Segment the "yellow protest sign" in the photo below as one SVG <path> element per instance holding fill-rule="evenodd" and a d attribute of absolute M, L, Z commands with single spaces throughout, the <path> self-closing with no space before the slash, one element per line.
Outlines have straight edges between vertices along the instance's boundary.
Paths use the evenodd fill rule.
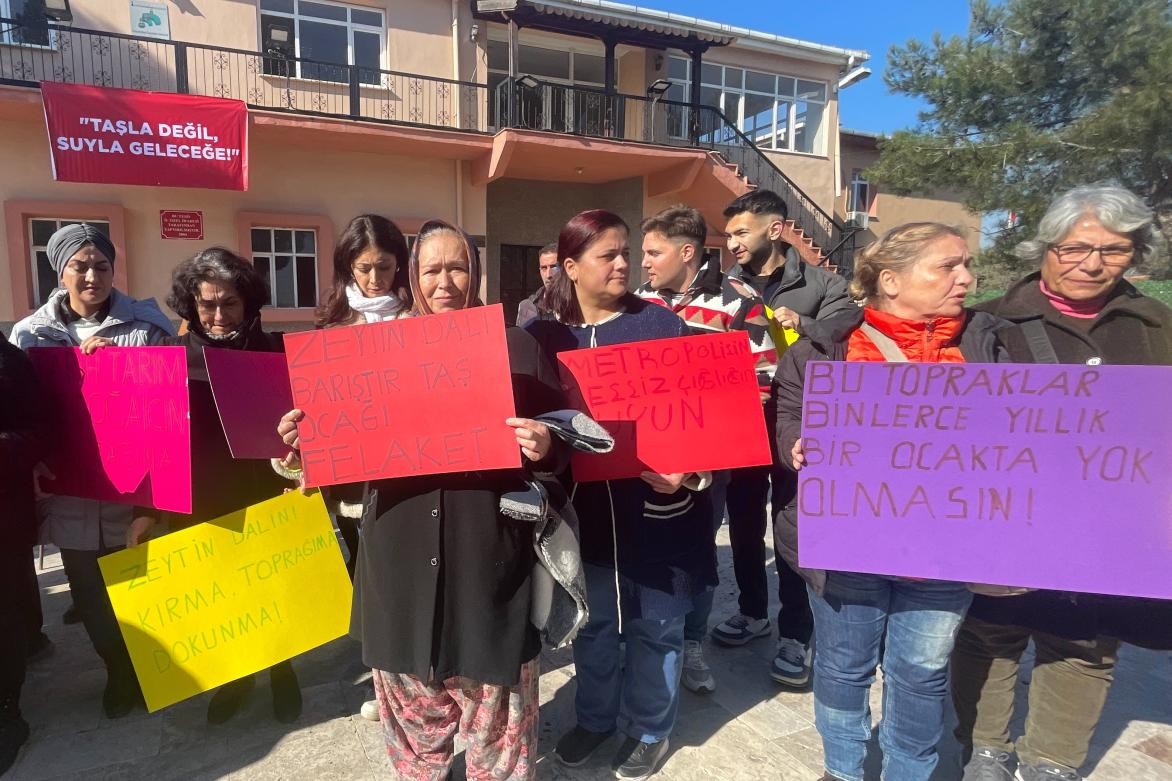
<path fill-rule="evenodd" d="M 353 591 L 322 496 L 292 492 L 215 520 L 159 537 L 142 545 L 101 557 L 99 564 L 148 707 L 152 712 L 302 653 L 341 636 L 348 630 Z"/>
<path fill-rule="evenodd" d="M 777 351 L 778 359 L 785 353 L 789 346 L 793 344 L 800 338 L 800 334 L 794 329 L 786 327 L 782 327 L 774 317 L 774 310 L 766 304 L 765 310 L 769 323 L 769 330 L 774 342 Z"/>

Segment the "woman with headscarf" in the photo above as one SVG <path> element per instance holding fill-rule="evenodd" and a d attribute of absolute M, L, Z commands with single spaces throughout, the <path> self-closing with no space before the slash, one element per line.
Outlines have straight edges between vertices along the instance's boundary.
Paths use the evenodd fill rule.
<path fill-rule="evenodd" d="M 175 330 L 153 300 L 138 301 L 113 288 L 115 248 L 106 235 L 93 226 L 85 223 L 68 225 L 54 233 L 47 244 L 47 254 L 61 284 L 44 305 L 14 326 L 10 340 L 24 351 L 32 347 L 80 347 L 89 353 L 102 343 L 123 346 L 159 345 Z M 108 671 L 102 707 L 109 719 L 127 715 L 143 698 L 98 567 L 98 557 L 138 542 L 145 526 L 134 521 L 132 506 L 75 497 L 55 495 L 42 498 L 38 508 L 47 540 L 59 546 L 73 601 L 81 615 L 86 631 Z M 68 448 L 67 440 L 57 444 Z"/>
<path fill-rule="evenodd" d="M 518 469 L 408 477 L 372 481 L 366 489 L 351 634 L 361 641 L 364 662 L 372 669 L 385 741 L 393 766 L 402 778 L 438 781 L 449 776 L 457 735 L 463 739 L 469 778 L 532 779 L 536 773 L 539 633 L 531 621 L 533 568 L 536 561 L 532 524 L 502 513 L 502 496 L 525 490 L 533 475 L 560 471 L 566 462 L 562 446 L 552 439 L 548 427 L 532 417 L 565 407 L 559 379 L 532 337 L 519 328 L 507 328 L 506 335 L 517 416 L 505 422 L 514 429 L 524 466 Z M 416 317 L 479 306 L 480 260 L 476 247 L 459 228 L 435 219 L 423 225 L 411 255 L 409 276 Z M 296 409 L 282 419 L 279 431 L 293 450 L 285 465 L 299 467 L 297 422 L 303 415 Z"/>
<path fill-rule="evenodd" d="M 958 717 L 957 738 L 971 757 L 964 774 L 965 781 L 998 781 L 1014 777 L 1027 781 L 1078 779 L 1111 685 L 1120 639 L 1159 649 L 1172 649 L 1172 602 L 1034 590 L 980 586 L 958 637 L 952 660 L 952 693 Z M 1039 223 L 1036 237 L 1017 246 L 1018 257 L 1040 266 L 998 298 L 979 307 L 1013 323 L 999 334 L 1014 363 L 1172 365 L 1172 309 L 1140 292 L 1123 277 L 1127 271 L 1159 257 L 1164 247 L 1151 210 L 1137 195 L 1117 186 L 1099 185 L 1076 188 L 1057 197 Z M 1011 742 L 1009 728 L 1013 712 L 1020 661 L 1031 639 L 1035 650 L 1024 736 Z"/>
<path fill-rule="evenodd" d="M 284 352 L 282 334 L 264 332 L 260 314 L 269 297 L 268 286 L 252 263 L 221 247 L 212 247 L 179 264 L 174 270 L 167 305 L 189 324 L 187 333 L 166 339 L 163 344 L 185 347 L 187 355 L 190 407 L 192 482 L 192 513 L 185 515 L 166 513 L 167 528 L 171 531 L 216 518 L 281 495 L 289 484 L 273 472 L 268 461 L 234 459 L 223 431 L 207 373 L 204 348 L 267 352 Z M 297 677 L 289 660 L 270 668 L 273 712 L 279 722 L 292 723 L 301 713 L 302 700 Z M 220 688 L 208 703 L 207 720 L 212 724 L 224 723 L 240 709 L 255 685 L 251 674 Z M 138 508 L 136 522 L 150 531 L 164 515 L 155 509 Z"/>

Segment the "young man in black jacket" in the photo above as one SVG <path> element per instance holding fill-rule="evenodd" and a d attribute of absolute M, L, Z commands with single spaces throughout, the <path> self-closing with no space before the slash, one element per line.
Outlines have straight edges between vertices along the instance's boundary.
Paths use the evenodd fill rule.
<path fill-rule="evenodd" d="M 783 239 L 787 210 L 785 202 L 773 191 L 756 190 L 737 198 L 725 209 L 727 246 L 737 263 L 728 276 L 753 288 L 763 298 L 775 330 L 774 339 L 780 355 L 786 345 L 781 329 L 802 332 L 814 320 L 824 320 L 857 308 L 848 295 L 845 279 L 802 261 L 794 248 Z M 712 633 L 714 641 L 735 646 L 772 633 L 768 613 L 768 585 L 765 560 L 766 507 L 771 498 L 774 515 L 794 499 L 797 487 L 796 476 L 780 466 L 775 453 L 774 466 L 733 470 L 726 497 L 735 574 L 739 591 L 739 613 L 717 626 Z M 779 581 L 778 649 L 769 671 L 775 682 L 800 688 L 809 681 L 808 655 L 813 623 L 804 582 L 779 556 L 775 555 Z M 766 408 L 766 420 L 773 420 L 773 410 Z"/>

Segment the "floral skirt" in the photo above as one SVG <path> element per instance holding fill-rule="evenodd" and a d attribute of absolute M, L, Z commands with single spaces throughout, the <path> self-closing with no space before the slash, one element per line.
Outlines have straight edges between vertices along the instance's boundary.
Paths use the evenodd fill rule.
<path fill-rule="evenodd" d="M 402 778 L 421 781 L 443 781 L 452 765 L 456 736 L 460 735 L 466 748 L 467 778 L 471 780 L 526 780 L 535 778 L 538 735 L 538 661 L 534 659 L 521 667 L 518 683 L 514 687 L 482 684 L 463 678 L 450 678 L 440 682 L 426 683 L 413 676 L 373 670 L 373 679 L 387 751 L 395 769 Z"/>

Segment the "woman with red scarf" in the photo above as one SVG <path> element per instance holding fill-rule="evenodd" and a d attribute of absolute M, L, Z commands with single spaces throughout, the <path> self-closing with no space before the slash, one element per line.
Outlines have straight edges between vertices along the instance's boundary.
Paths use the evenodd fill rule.
<path fill-rule="evenodd" d="M 872 725 L 868 694 L 881 661 L 884 669 L 883 720 L 879 732 L 885 778 L 903 781 L 928 781 L 938 763 L 936 747 L 942 732 L 948 687 L 947 669 L 955 638 L 972 596 L 964 583 L 907 579 L 875 574 L 810 570 L 797 567 L 797 505 L 793 501 L 779 512 L 777 537 L 782 556 L 807 582 L 815 624 L 817 650 L 813 668 L 816 724 L 824 745 L 826 780 L 861 781 Z M 791 454 L 795 471 L 806 463 L 801 444 L 802 391 L 806 366 L 810 360 L 889 361 L 993 363 L 998 358 L 995 317 L 965 309 L 965 299 L 973 284 L 967 242 L 955 228 L 933 223 L 914 223 L 895 228 L 859 254 L 851 287 L 852 296 L 865 303 L 860 310 L 812 324 L 805 337 L 786 350 L 776 375 L 778 452 Z"/>

